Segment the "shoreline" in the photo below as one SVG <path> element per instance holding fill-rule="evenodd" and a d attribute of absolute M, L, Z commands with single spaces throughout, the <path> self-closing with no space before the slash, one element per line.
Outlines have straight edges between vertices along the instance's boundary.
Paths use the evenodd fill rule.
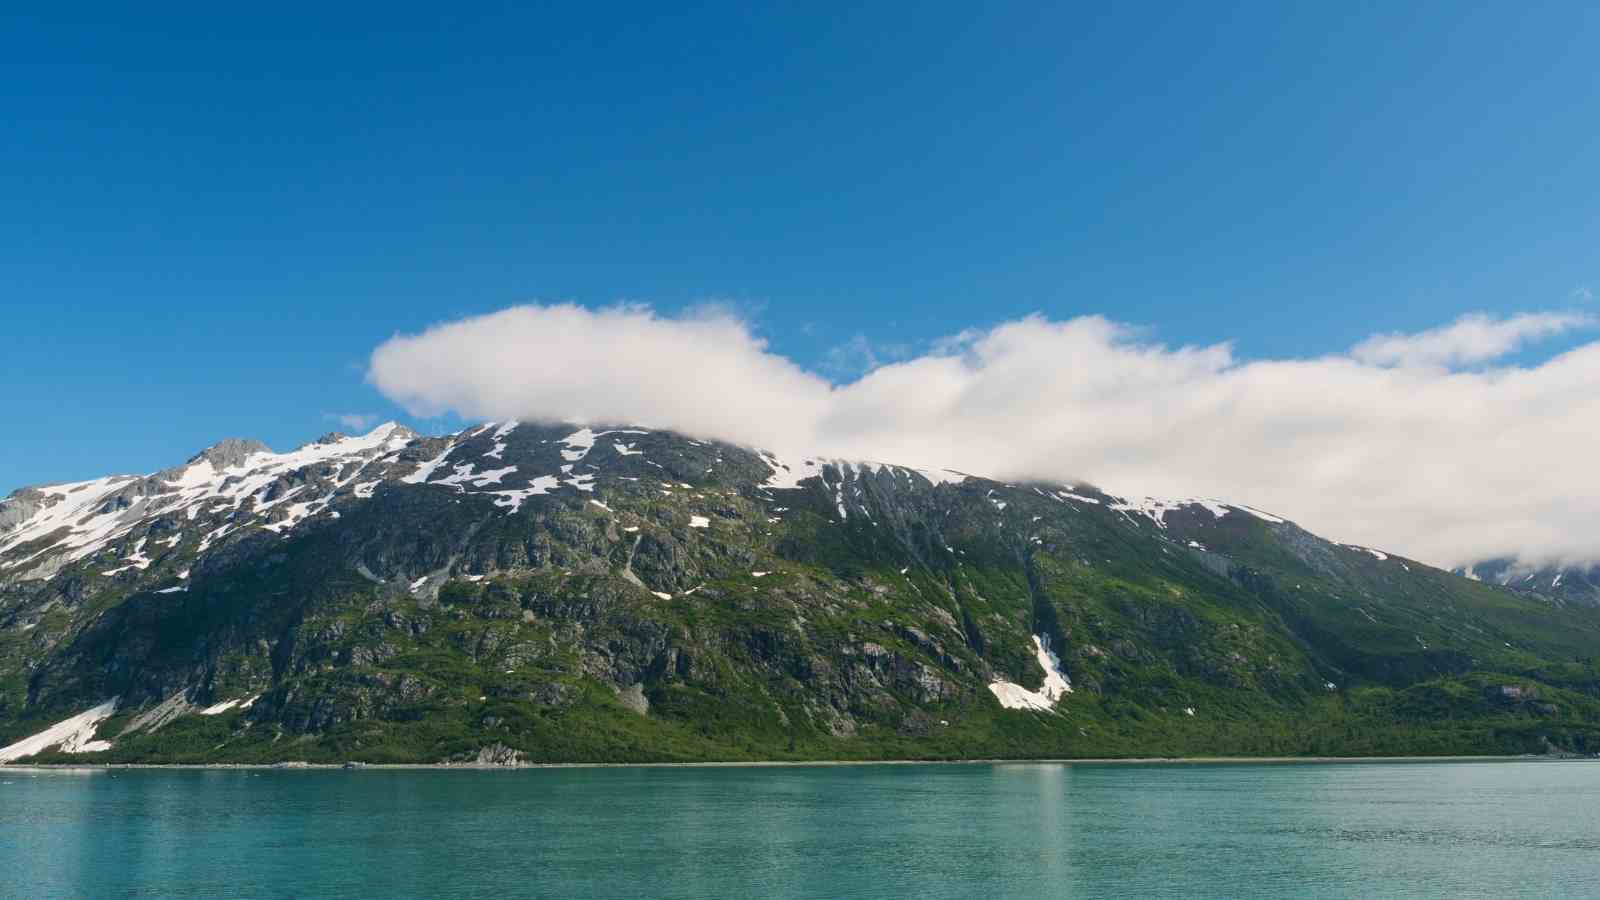
<path fill-rule="evenodd" d="M 1297 756 L 1250 757 L 1235 756 L 1181 757 L 1075 758 L 926 760 L 906 759 L 864 760 L 647 762 L 636 763 L 574 762 L 496 764 L 480 763 L 315 763 L 295 761 L 275 763 L 68 763 L 0 764 L 0 772 L 33 770 L 58 771 L 172 770 L 375 771 L 513 771 L 565 769 L 728 768 L 773 768 L 946 765 L 1117 765 L 1140 766 L 1185 765 L 1319 765 L 1542 762 L 1594 761 L 1593 757 L 1566 757 L 1535 755 L 1454 755 L 1446 756 L 1387 756 L 1371 757 Z"/>

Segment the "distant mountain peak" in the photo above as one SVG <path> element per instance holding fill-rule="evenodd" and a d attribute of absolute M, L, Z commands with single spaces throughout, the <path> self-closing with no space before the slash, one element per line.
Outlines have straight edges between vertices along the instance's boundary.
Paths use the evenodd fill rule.
<path fill-rule="evenodd" d="M 1457 574 L 1473 580 L 1497 585 L 1515 591 L 1564 602 L 1574 602 L 1600 607 L 1600 564 L 1567 564 L 1556 562 L 1530 562 L 1511 557 L 1501 557 L 1484 560 L 1453 570 Z"/>
<path fill-rule="evenodd" d="M 201 462 L 209 462 L 217 471 L 242 465 L 251 455 L 259 453 L 270 453 L 271 449 L 263 443 L 254 439 L 229 437 L 222 440 L 198 452 L 186 462 L 190 465 Z"/>
<path fill-rule="evenodd" d="M 297 449 L 322 446 L 332 446 L 350 442 L 373 442 L 402 437 L 410 439 L 418 436 L 415 432 L 393 421 L 380 424 L 363 435 L 350 435 L 337 431 L 331 431 Z"/>

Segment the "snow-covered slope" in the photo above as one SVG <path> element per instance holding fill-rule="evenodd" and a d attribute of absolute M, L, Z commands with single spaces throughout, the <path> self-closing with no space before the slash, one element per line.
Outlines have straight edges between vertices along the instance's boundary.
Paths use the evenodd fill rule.
<path fill-rule="evenodd" d="M 331 435 L 287 453 L 276 453 L 255 442 L 228 440 L 196 455 L 184 465 L 145 476 L 115 475 L 92 480 L 21 489 L 0 503 L 0 580 L 48 577 L 70 563 L 93 559 L 107 576 L 150 567 L 152 553 L 189 541 L 205 550 L 226 534 L 253 524 L 280 533 L 323 511 L 365 473 L 379 475 L 416 436 L 404 427 L 389 422 L 360 437 Z"/>
<path fill-rule="evenodd" d="M 258 529 L 285 536 L 302 523 L 323 515 L 337 517 L 337 501 L 368 499 L 382 482 L 440 485 L 462 493 L 487 494 L 510 513 L 518 510 L 526 499 L 563 488 L 593 492 L 595 458 L 644 457 L 636 442 L 648 430 L 579 428 L 558 439 L 543 438 L 560 456 L 535 472 L 526 463 L 507 463 L 505 455 L 519 422 L 483 424 L 442 438 L 424 439 L 402 426 L 388 422 L 361 436 L 330 435 L 283 454 L 252 441 L 227 439 L 196 455 L 183 465 L 147 475 L 114 475 L 86 481 L 25 488 L 0 501 L 0 582 L 47 578 L 74 563 L 89 560 L 104 577 L 148 570 L 155 558 L 183 546 L 201 556 L 228 537 Z M 786 461 L 768 452 L 759 457 L 772 470 L 763 487 L 787 490 L 810 478 L 820 478 L 833 495 L 840 518 L 863 509 L 861 477 L 883 472 L 933 483 L 958 483 L 968 477 L 960 473 L 818 458 Z M 1147 502 L 1129 509 L 1160 510 L 1162 505 Z"/>
<path fill-rule="evenodd" d="M 49 578 L 80 562 L 96 576 L 162 580 L 164 592 L 182 590 L 191 566 L 228 543 L 264 533 L 284 538 L 306 524 L 337 519 L 343 506 L 367 501 L 384 484 L 437 486 L 460 494 L 485 495 L 508 514 L 516 513 L 529 498 L 565 490 L 593 495 L 600 475 L 635 480 L 662 475 L 664 459 L 653 459 L 665 446 L 646 429 L 524 425 L 513 421 L 480 425 L 429 439 L 391 422 L 360 436 L 331 435 L 282 454 L 254 441 L 224 440 L 176 467 L 148 475 L 115 475 L 88 481 L 25 488 L 0 501 L 0 584 Z M 833 516 L 841 522 L 855 517 L 872 523 L 870 493 L 886 484 L 961 485 L 977 477 L 965 473 L 816 457 L 783 458 L 766 451 L 749 451 L 673 436 L 675 440 L 712 453 L 706 475 L 721 467 L 754 466 L 758 490 L 767 497 L 814 481 L 828 495 Z M 1127 521 L 1167 532 L 1171 515 L 1247 516 L 1277 525 L 1286 520 L 1246 506 L 1196 498 L 1174 500 L 1116 497 L 1087 485 L 1036 485 L 1025 488 L 1062 504 L 1113 511 Z M 1008 502 L 987 492 L 996 516 L 1003 514 Z M 682 489 L 668 481 L 662 490 Z"/>
<path fill-rule="evenodd" d="M 0 748 L 0 765 L 32 756 L 50 749 L 57 749 L 66 753 L 89 753 L 111 749 L 111 742 L 95 739 L 95 732 L 99 725 L 116 711 L 118 701 L 113 699 L 58 723 L 38 733 Z"/>

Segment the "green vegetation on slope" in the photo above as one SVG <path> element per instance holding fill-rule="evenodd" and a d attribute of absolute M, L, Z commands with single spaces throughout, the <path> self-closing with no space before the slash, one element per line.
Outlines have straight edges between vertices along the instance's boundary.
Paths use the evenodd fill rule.
<path fill-rule="evenodd" d="M 0 620 L 29 624 L 0 629 L 0 745 L 116 696 L 124 706 L 98 730 L 112 750 L 41 759 L 134 762 L 430 762 L 484 759 L 564 762 L 1232 755 L 1484 754 L 1600 751 L 1600 612 L 1556 606 L 1398 558 L 1325 542 L 1287 523 L 1192 505 L 1154 517 L 1123 509 L 1086 487 L 1067 500 L 1050 487 L 975 480 L 937 485 L 903 469 L 830 467 L 798 489 L 763 489 L 768 467 L 746 451 L 658 434 L 637 437 L 634 452 L 590 451 L 595 488 L 532 496 L 513 513 L 484 496 L 395 482 L 286 537 L 246 530 L 202 556 L 187 543 L 147 573 L 108 579 L 87 565 L 0 593 Z M 1035 634 L 1057 652 L 1074 689 L 1049 712 L 1003 709 L 987 686 L 996 679 L 1038 688 Z M 561 431 L 524 426 L 504 455 L 525 462 Z M 157 592 L 178 568 L 194 570 L 183 591 Z M 251 698 L 249 707 L 200 716 L 202 706 Z M 152 724 L 150 713 L 166 702 L 176 713 Z M 463 459 L 485 450 L 462 438 Z"/>

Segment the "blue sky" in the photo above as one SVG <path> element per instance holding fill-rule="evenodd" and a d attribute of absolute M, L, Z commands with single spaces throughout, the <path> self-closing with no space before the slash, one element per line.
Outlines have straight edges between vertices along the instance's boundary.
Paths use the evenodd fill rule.
<path fill-rule="evenodd" d="M 649 302 L 665 314 L 712 301 L 737 309 L 779 354 L 836 379 L 850 378 L 863 342 L 881 356 L 1037 312 L 1055 320 L 1091 313 L 1142 326 L 1165 344 L 1232 342 L 1241 359 L 1340 352 L 1376 332 L 1429 329 L 1473 310 L 1494 313 L 1596 307 L 1600 129 L 1600 13 L 1579 4 L 1466 9 L 1460 4 L 1123 6 L 950 4 L 818 13 L 813 5 L 565 8 L 283 4 L 246 11 L 202 5 L 0 14 L 0 381 L 7 399 L 0 487 L 162 467 L 225 435 L 249 435 L 285 448 L 334 427 L 327 414 L 356 412 L 408 419 L 363 379 L 366 356 L 389 336 L 527 301 Z"/>

